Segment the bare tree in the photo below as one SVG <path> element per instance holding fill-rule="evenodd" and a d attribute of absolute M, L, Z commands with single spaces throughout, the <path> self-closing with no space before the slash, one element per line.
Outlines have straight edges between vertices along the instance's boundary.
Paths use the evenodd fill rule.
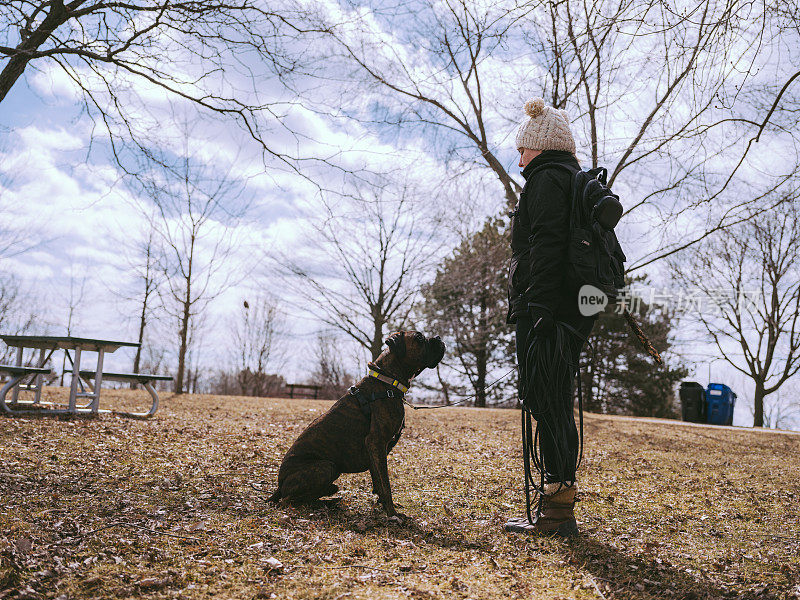
<path fill-rule="evenodd" d="M 69 291 L 66 324 L 66 335 L 69 336 L 74 333 L 74 327 L 78 319 L 78 312 L 83 301 L 87 277 L 84 275 L 78 279 L 73 272 L 74 266 L 70 265 L 70 272 Z M 64 380 L 67 356 L 65 351 L 62 359 L 61 376 L 59 385 L 63 386 Z"/>
<path fill-rule="evenodd" d="M 162 340 L 155 336 L 151 329 L 145 336 L 142 345 L 142 351 L 140 361 L 140 370 L 145 373 L 168 375 L 171 370 L 169 366 L 169 352 Z M 168 389 L 169 382 L 157 382 L 159 389 Z"/>
<path fill-rule="evenodd" d="M 274 393 L 274 385 L 279 381 L 268 373 L 268 368 L 274 364 L 279 356 L 278 340 L 279 336 L 278 323 L 280 314 L 276 302 L 262 293 L 253 298 L 245 300 L 230 328 L 231 332 L 231 349 L 236 369 L 236 379 L 240 394 L 261 397 Z"/>
<path fill-rule="evenodd" d="M 155 213 L 151 213 L 144 221 L 138 232 L 127 222 L 111 235 L 122 250 L 130 277 L 130 284 L 122 288 L 115 286 L 111 291 L 121 299 L 121 315 L 128 320 L 135 311 L 138 345 L 133 362 L 133 373 L 140 373 L 144 345 L 148 327 L 155 316 L 160 280 L 160 261 L 164 251 L 158 244 L 157 234 L 151 225 Z M 136 389 L 139 385 L 131 382 L 131 388 Z"/>
<path fill-rule="evenodd" d="M 112 150 L 119 159 L 120 143 L 126 136 L 145 149 L 148 126 L 140 126 L 149 103 L 137 94 L 146 89 L 193 105 L 203 112 L 231 118 L 270 155 L 287 161 L 293 158 L 266 144 L 275 127 L 286 129 L 281 122 L 288 105 L 263 91 L 273 86 L 263 84 L 266 73 L 290 73 L 294 64 L 284 51 L 284 38 L 297 33 L 297 25 L 288 23 L 290 17 L 302 23 L 302 10 L 291 0 L 267 7 L 245 0 L 226 2 L 207 0 L 156 0 L 149 2 L 106 2 L 94 0 L 10 0 L 0 3 L 0 103 L 27 70 L 60 70 L 80 92 L 86 110 L 111 137 Z M 260 64 L 253 66 L 252 52 L 260 52 Z"/>
<path fill-rule="evenodd" d="M 36 330 L 43 334 L 42 327 L 41 314 L 35 296 L 28 290 L 24 289 L 18 278 L 14 276 L 0 275 L 0 330 L 5 334 L 11 334 L 22 335 L 32 333 Z M 6 364 L 13 364 L 15 349 L 7 347 L 0 354 L 0 361 Z"/>
<path fill-rule="evenodd" d="M 797 385 L 786 385 L 783 387 L 788 389 L 778 389 L 772 397 L 765 397 L 764 408 L 764 426 L 769 428 L 782 429 L 791 429 L 796 427 L 800 422 L 800 400 L 798 400 Z M 783 397 L 780 391 L 784 392 Z"/>
<path fill-rule="evenodd" d="M 441 245 L 434 222 L 425 219 L 422 212 L 413 210 L 414 198 L 411 190 L 405 188 L 396 193 L 390 188 L 373 190 L 373 196 L 361 195 L 347 202 L 328 203 L 322 216 L 311 222 L 308 234 L 310 242 L 303 255 L 276 252 L 272 256 L 279 274 L 289 290 L 302 300 L 308 311 L 331 327 L 341 332 L 364 348 L 373 361 L 380 354 L 388 327 L 401 328 L 406 324 L 410 311 L 419 291 L 419 286 Z"/>
<path fill-rule="evenodd" d="M 787 185 L 798 167 L 794 159 L 773 161 L 757 180 L 738 175 L 755 143 L 765 134 L 782 136 L 795 144 L 793 107 L 777 110 L 786 88 L 797 75 L 781 86 L 787 64 L 764 51 L 783 28 L 776 19 L 771 6 L 733 0 L 706 0 L 685 11 L 669 2 L 636 1 L 595 3 L 579 0 L 550 5 L 550 31 L 536 48 L 548 57 L 549 71 L 556 74 L 549 91 L 555 106 L 577 106 L 581 110 L 584 133 L 590 144 L 592 166 L 610 158 L 609 184 L 613 184 L 625 170 L 624 189 L 634 203 L 627 205 L 627 213 L 642 211 L 642 218 L 664 221 L 659 244 L 628 267 L 630 273 L 682 251 L 727 228 L 733 227 L 772 209 L 766 199 Z M 621 106 L 637 118 L 630 123 L 619 119 Z M 727 162 L 721 174 L 717 157 L 723 157 Z M 714 212 L 715 204 L 723 202 L 727 210 Z M 614 134 L 621 129 L 630 132 L 631 136 Z M 779 122 L 778 113 L 785 113 L 784 123 Z M 652 237 L 652 229 L 647 227 L 645 236 Z M 796 26 L 792 36 L 800 40 Z M 736 44 L 744 38 L 750 44 Z"/>
<path fill-rule="evenodd" d="M 800 370 L 800 227 L 797 196 L 781 204 L 780 209 L 751 221 L 714 239 L 704 247 L 696 249 L 683 261 L 673 261 L 672 269 L 675 279 L 685 287 L 684 292 L 696 292 L 699 299 L 689 315 L 697 320 L 713 342 L 722 358 L 754 382 L 754 427 L 765 426 L 765 398 L 776 391 Z M 703 299 L 706 303 L 706 309 L 700 304 Z"/>
<path fill-rule="evenodd" d="M 193 138 L 191 128 L 184 124 L 184 137 L 178 159 L 172 162 L 163 154 L 150 163 L 151 173 L 139 183 L 143 197 L 142 214 L 147 218 L 162 250 L 159 262 L 160 276 L 164 281 L 158 292 L 164 312 L 177 324 L 178 360 L 174 390 L 181 394 L 184 390 L 188 353 L 198 321 L 211 301 L 234 282 L 238 273 L 229 260 L 237 242 L 236 227 L 248 208 L 248 201 L 244 196 L 244 186 L 226 172 L 218 170 L 213 158 L 205 162 L 198 156 L 196 144 L 203 143 Z"/>
<path fill-rule="evenodd" d="M 2 163 L 7 156 L 7 130 L 0 125 L 0 135 L 6 138 L 0 142 L 0 260 L 8 259 L 22 254 L 36 247 L 39 242 L 39 233 L 42 229 L 42 215 L 37 215 L 35 219 L 31 218 L 29 210 L 12 200 L 11 190 L 16 177 L 15 169 L 10 165 Z"/>
<path fill-rule="evenodd" d="M 157 296 L 159 283 L 158 274 L 158 259 L 161 251 L 155 244 L 155 232 L 148 228 L 144 237 L 140 241 L 138 245 L 138 265 L 134 266 L 137 281 L 139 288 L 139 307 L 138 316 L 139 320 L 137 340 L 139 344 L 136 351 L 133 364 L 133 373 L 139 373 L 142 353 L 142 348 L 145 338 L 146 327 L 153 309 L 153 301 Z"/>
<path fill-rule="evenodd" d="M 795 140 L 794 128 L 774 122 L 764 131 L 766 106 L 752 101 L 765 78 L 779 78 L 787 65 L 765 50 L 777 29 L 770 9 L 741 0 L 704 0 L 689 7 L 680 2 L 647 0 L 565 0 L 561 2 L 512 1 L 483 4 L 460 0 L 443 3 L 423 0 L 410 12 L 403 3 L 344 2 L 341 12 L 320 10 L 303 46 L 306 59 L 294 72 L 328 80 L 328 87 L 317 86 L 306 104 L 325 114 L 341 115 L 341 107 L 347 105 L 346 115 L 372 130 L 416 144 L 451 167 L 453 174 L 473 177 L 478 166 L 498 180 L 507 204 L 513 208 L 521 187 L 505 166 L 514 158 L 508 135 L 523 117 L 522 102 L 538 94 L 574 117 L 580 156 L 586 148 L 591 166 L 606 165 L 628 208 L 646 224 L 646 243 L 653 239 L 653 221 L 661 223 L 659 244 L 630 267 L 634 270 L 682 250 L 765 209 L 760 199 L 785 183 L 798 166 L 790 159 L 772 161 L 766 180 L 741 193 L 749 178 L 733 178 L 736 172 L 720 173 L 720 157 L 733 165 L 747 156 L 747 138 L 762 131 Z M 712 200 L 730 205 L 715 221 L 694 218 L 708 212 Z M 686 218 L 703 225 L 689 230 Z"/>
<path fill-rule="evenodd" d="M 311 377 L 311 383 L 320 386 L 320 397 L 331 399 L 339 398 L 345 393 L 353 378 L 347 371 L 342 358 L 341 347 L 338 343 L 335 335 L 323 332 L 318 335 L 315 351 L 317 363 Z"/>
<path fill-rule="evenodd" d="M 490 55 L 501 57 L 512 28 L 536 8 L 535 3 L 481 7 L 464 1 L 439 4 L 425 0 L 410 11 L 400 4 L 380 7 L 383 18 L 378 22 L 370 17 L 372 6 L 345 6 L 351 9 L 344 17 L 322 12 L 310 33 L 320 51 L 318 62 L 309 61 L 297 67 L 311 76 L 336 79 L 330 95 L 318 94 L 308 99 L 323 112 L 341 105 L 342 99 L 368 95 L 375 101 L 363 103 L 364 112 L 349 110 L 347 115 L 368 125 L 387 126 L 397 134 L 412 127 L 428 136 L 431 148 L 439 157 L 462 166 L 487 166 L 500 182 L 508 204 L 512 207 L 522 187 L 509 174 L 499 157 L 495 142 L 493 98 L 487 96 L 483 81 L 489 78 L 484 61 Z M 387 45 L 383 25 L 392 32 L 393 42 Z M 350 86 L 342 87 L 342 81 L 352 82 Z"/>

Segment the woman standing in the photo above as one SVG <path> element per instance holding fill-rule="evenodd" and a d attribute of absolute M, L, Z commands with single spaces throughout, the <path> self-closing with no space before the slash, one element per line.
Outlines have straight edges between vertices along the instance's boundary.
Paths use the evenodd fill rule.
<path fill-rule="evenodd" d="M 575 156 L 575 145 L 566 111 L 547 106 L 540 97 L 525 104 L 525 117 L 515 138 L 525 184 L 512 218 L 512 256 L 509 277 L 509 305 L 508 322 L 516 325 L 516 341 L 520 380 L 520 400 L 536 422 L 537 434 L 529 433 L 532 462 L 540 471 L 540 484 L 534 486 L 539 497 L 534 510 L 529 506 L 527 518 L 513 519 L 506 524 L 506 530 L 567 536 L 578 533 L 574 512 L 577 466 L 580 442 L 573 411 L 573 376 L 576 372 L 579 356 L 597 317 L 581 316 L 578 307 L 578 291 L 570 288 L 565 279 L 569 238 L 569 223 L 573 176 L 581 168 Z M 526 452 L 526 479 L 530 471 Z"/>

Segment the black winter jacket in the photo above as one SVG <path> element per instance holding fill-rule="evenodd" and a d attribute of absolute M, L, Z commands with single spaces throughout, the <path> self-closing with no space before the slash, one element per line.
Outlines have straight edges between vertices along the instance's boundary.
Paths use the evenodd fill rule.
<path fill-rule="evenodd" d="M 568 172 L 558 167 L 540 169 L 532 175 L 533 170 L 549 164 L 562 163 L 577 173 L 580 167 L 574 155 L 570 152 L 549 150 L 543 152 L 528 163 L 521 173 L 526 181 L 512 216 L 511 248 L 512 252 L 509 276 L 509 306 L 507 323 L 515 323 L 520 316 L 528 316 L 528 303 L 535 303 L 547 306 L 558 320 L 570 320 L 578 314 L 577 291 L 568 289 L 564 279 L 569 241 L 569 223 L 572 179 Z"/>

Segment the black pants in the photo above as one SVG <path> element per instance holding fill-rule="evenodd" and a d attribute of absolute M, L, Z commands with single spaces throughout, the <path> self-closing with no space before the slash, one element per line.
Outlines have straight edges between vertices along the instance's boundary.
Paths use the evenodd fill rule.
<path fill-rule="evenodd" d="M 545 482 L 574 481 L 579 448 L 578 430 L 573 417 L 573 389 L 569 388 L 564 390 L 556 401 L 565 403 L 570 409 L 568 426 L 551 422 L 553 412 L 545 412 L 538 418 L 539 446 L 545 470 Z M 523 366 L 533 325 L 529 317 L 519 317 L 516 324 L 516 345 L 518 366 Z M 579 332 L 584 339 L 588 338 L 598 316 L 586 317 L 577 315 L 564 321 Z M 577 365 L 582 350 L 585 345 L 585 341 L 570 333 L 570 357 L 573 364 Z M 567 454 L 564 458 L 559 456 L 559 447 L 567 449 Z M 566 440 L 559 440 L 554 436 L 566 436 Z M 519 367 L 520 379 L 524 370 Z"/>

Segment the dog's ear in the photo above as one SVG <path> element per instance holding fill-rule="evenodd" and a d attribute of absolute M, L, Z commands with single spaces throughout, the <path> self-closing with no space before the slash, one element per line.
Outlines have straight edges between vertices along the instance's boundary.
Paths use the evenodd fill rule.
<path fill-rule="evenodd" d="M 405 338 L 402 332 L 395 332 L 388 337 L 385 341 L 390 350 L 398 356 L 398 358 L 404 358 L 406 353 Z"/>

